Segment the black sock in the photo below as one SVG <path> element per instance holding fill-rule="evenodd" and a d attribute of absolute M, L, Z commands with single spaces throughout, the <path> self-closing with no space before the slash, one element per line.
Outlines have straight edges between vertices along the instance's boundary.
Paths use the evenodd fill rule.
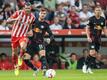
<path fill-rule="evenodd" d="M 89 55 L 86 59 L 86 62 L 85 62 L 87 66 L 87 68 L 92 68 L 92 64 L 96 64 L 95 63 L 96 58 L 92 56 Z"/>
<path fill-rule="evenodd" d="M 32 70 L 36 71 L 37 69 L 31 62 L 29 59 L 25 59 L 24 61 L 26 65 L 32 69 Z"/>
<path fill-rule="evenodd" d="M 45 56 L 42 56 L 41 59 L 42 65 L 42 69 L 46 69 L 47 67 L 47 61 Z"/>

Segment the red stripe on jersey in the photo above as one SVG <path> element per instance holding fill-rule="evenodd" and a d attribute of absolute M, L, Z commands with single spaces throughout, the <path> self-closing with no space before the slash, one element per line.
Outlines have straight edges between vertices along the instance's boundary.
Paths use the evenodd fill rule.
<path fill-rule="evenodd" d="M 21 33 L 22 33 L 24 26 L 24 24 L 23 24 L 26 20 L 26 15 L 23 14 L 21 22 L 23 23 L 20 23 L 20 27 L 18 33 L 17 31 L 17 36 L 19 36 L 19 38 Z"/>
<path fill-rule="evenodd" d="M 20 36 L 22 36 L 23 35 L 24 37 L 24 32 L 26 35 L 26 33 L 25 29 L 30 27 L 26 25 L 28 23 L 29 17 L 30 16 L 26 16 L 25 21 L 23 25 L 22 32 L 21 30 Z"/>
<path fill-rule="evenodd" d="M 33 17 L 30 15 L 29 20 L 26 22 L 32 22 Z M 27 27 L 26 27 L 25 31 L 27 34 L 27 32 L 29 28 Z M 26 35 L 24 34 L 23 34 L 24 36 Z M 29 27 L 30 27 L 30 26 L 29 25 Z"/>
<path fill-rule="evenodd" d="M 13 27 L 14 31 L 13 32 L 12 36 L 19 37 L 17 36 L 16 36 L 18 32 L 20 26 L 20 22 L 23 20 L 21 19 L 20 18 L 16 24 L 17 25 Z M 18 16 L 21 15 L 19 16 L 23 16 L 23 15 L 22 11 Z M 16 29 L 14 29 L 14 28 L 15 28 Z"/>

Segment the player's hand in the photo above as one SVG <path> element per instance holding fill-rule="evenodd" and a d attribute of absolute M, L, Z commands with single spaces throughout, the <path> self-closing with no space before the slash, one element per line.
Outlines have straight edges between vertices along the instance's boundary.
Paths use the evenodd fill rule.
<path fill-rule="evenodd" d="M 89 37 L 87 38 L 88 42 L 92 42 L 92 39 Z"/>
<path fill-rule="evenodd" d="M 46 41 L 49 45 L 51 41 L 49 38 L 48 39 L 47 37 Z"/>

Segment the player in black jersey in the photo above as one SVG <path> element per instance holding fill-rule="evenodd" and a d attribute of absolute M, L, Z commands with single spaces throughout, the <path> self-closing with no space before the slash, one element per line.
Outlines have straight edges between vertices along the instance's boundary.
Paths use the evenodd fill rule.
<path fill-rule="evenodd" d="M 28 44 L 27 49 L 27 51 L 24 56 L 24 62 L 31 68 L 36 72 L 37 72 L 37 68 L 33 66 L 31 62 L 30 61 L 31 57 L 32 57 L 36 54 L 34 53 L 39 53 L 41 62 L 42 62 L 42 68 L 44 72 L 46 71 L 47 67 L 46 54 L 45 49 L 46 41 L 49 45 L 50 41 L 51 41 L 55 38 L 54 37 L 49 27 L 49 24 L 43 19 L 47 16 L 46 15 L 47 12 L 45 8 L 41 8 L 39 15 L 39 18 L 35 20 L 35 24 L 33 28 L 32 29 L 29 34 L 33 35 L 32 36 L 30 39 L 30 44 Z M 47 41 L 44 40 L 44 38 L 46 31 L 49 35 L 51 37 L 47 39 Z"/>
<path fill-rule="evenodd" d="M 97 6 L 96 8 L 95 6 L 95 12 L 94 10 L 95 16 L 92 16 L 89 20 L 89 22 L 86 28 L 87 39 L 89 43 L 89 48 L 90 50 L 89 55 L 86 60 L 85 65 L 84 65 L 82 70 L 83 70 L 84 73 L 89 73 L 87 72 L 92 73 L 93 73 L 91 69 L 91 65 L 95 63 L 95 59 L 97 58 L 95 58 L 97 54 L 99 51 L 101 43 L 101 40 L 102 30 L 107 37 L 107 31 L 105 23 L 106 25 L 105 20 L 105 18 L 103 17 L 101 17 L 101 11 L 102 13 L 101 8 L 102 7 Z"/>

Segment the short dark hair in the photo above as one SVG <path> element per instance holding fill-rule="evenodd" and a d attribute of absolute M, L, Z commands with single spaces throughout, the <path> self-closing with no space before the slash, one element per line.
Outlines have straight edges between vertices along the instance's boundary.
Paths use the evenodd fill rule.
<path fill-rule="evenodd" d="M 85 53 L 85 51 L 89 51 L 89 50 L 85 48 L 84 50 L 83 48 L 83 53 Z"/>
<path fill-rule="evenodd" d="M 70 57 L 74 56 L 73 55 L 77 56 L 77 54 L 73 52 L 73 53 L 70 54 Z"/>
<path fill-rule="evenodd" d="M 40 12 L 42 12 L 46 11 L 46 13 L 48 9 L 44 7 L 41 7 L 40 10 Z"/>
<path fill-rule="evenodd" d="M 83 6 L 87 6 L 88 8 L 88 4 L 83 4 Z"/>
<path fill-rule="evenodd" d="M 95 5 L 94 10 L 97 8 L 101 8 L 102 10 L 101 6 L 96 6 Z"/>

